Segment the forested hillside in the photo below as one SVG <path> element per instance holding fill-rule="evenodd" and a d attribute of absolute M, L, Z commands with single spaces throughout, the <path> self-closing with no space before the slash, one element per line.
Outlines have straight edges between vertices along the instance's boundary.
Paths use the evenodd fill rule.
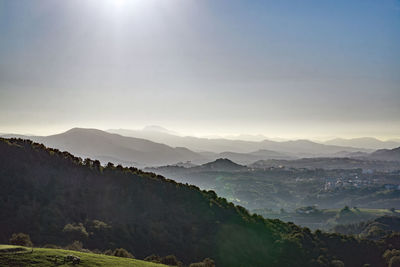
<path fill-rule="evenodd" d="M 102 250 L 120 247 L 125 248 L 140 259 L 152 254 L 164 255 L 173 254 L 185 263 L 200 261 L 207 257 L 213 258 L 218 266 L 328 266 L 338 261 L 342 261 L 348 266 L 361 266 L 368 263 L 374 266 L 384 266 L 382 255 L 387 248 L 400 248 L 400 239 L 396 235 L 385 241 L 360 240 L 335 234 L 325 234 L 319 231 L 313 234 L 306 228 L 302 229 L 293 224 L 284 223 L 278 220 L 265 220 L 261 216 L 251 215 L 243 208 L 228 202 L 211 191 L 201 191 L 197 187 L 177 183 L 151 173 L 146 173 L 134 168 L 125 168 L 111 164 L 104 167 L 96 160 L 83 160 L 68 153 L 46 148 L 42 145 L 19 139 L 0 139 L 0 243 L 6 243 L 13 232 L 23 232 L 30 235 L 36 245 L 52 244 L 65 245 L 75 240 L 82 241 L 85 248 Z"/>

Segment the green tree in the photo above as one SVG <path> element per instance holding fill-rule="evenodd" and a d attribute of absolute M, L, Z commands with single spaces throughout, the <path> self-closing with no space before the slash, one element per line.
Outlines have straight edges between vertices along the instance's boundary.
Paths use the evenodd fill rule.
<path fill-rule="evenodd" d="M 14 233 L 10 239 L 10 241 L 9 239 L 10 244 L 15 245 L 25 246 L 32 247 L 33 245 L 33 243 L 32 243 L 29 235 L 28 234 L 20 233 Z"/>
<path fill-rule="evenodd" d="M 66 224 L 63 229 L 63 232 L 66 234 L 68 239 L 71 240 L 82 240 L 86 239 L 89 235 L 85 227 L 82 223 L 77 223 L 79 224 Z"/>

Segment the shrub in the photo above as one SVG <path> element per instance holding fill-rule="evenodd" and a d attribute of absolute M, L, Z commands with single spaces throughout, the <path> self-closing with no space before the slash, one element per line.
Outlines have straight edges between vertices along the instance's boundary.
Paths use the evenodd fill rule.
<path fill-rule="evenodd" d="M 83 246 L 82 242 L 78 241 L 75 240 L 75 241 L 65 247 L 65 249 L 70 250 L 78 251 L 82 251 L 83 247 Z"/>
<path fill-rule="evenodd" d="M 180 266 L 180 262 L 177 259 L 175 255 L 170 255 L 166 256 L 161 259 L 161 263 L 166 265 L 173 266 Z"/>
<path fill-rule="evenodd" d="M 18 234 L 14 233 L 10 239 L 10 241 L 9 239 L 10 244 L 15 245 L 26 246 L 31 247 L 33 246 L 33 242 L 32 244 L 29 234 L 19 233 Z"/>
<path fill-rule="evenodd" d="M 207 258 L 205 259 L 201 262 L 189 264 L 191 265 L 188 267 L 215 267 L 215 263 L 214 260 L 210 259 L 211 258 Z"/>
<path fill-rule="evenodd" d="M 135 257 L 129 252 L 123 248 L 118 248 L 114 250 L 113 255 L 118 257 L 133 258 Z"/>
<path fill-rule="evenodd" d="M 109 249 L 107 250 L 105 250 L 103 254 L 111 256 L 113 256 L 113 251 Z"/>
<path fill-rule="evenodd" d="M 400 256 L 395 256 L 391 258 L 389 262 L 389 267 L 400 267 Z"/>
<path fill-rule="evenodd" d="M 207 258 L 203 260 L 203 264 L 204 263 L 206 267 L 215 267 L 215 263 L 214 260 L 210 259 L 211 258 Z"/>
<path fill-rule="evenodd" d="M 162 258 L 160 256 L 153 254 L 149 256 L 148 256 L 143 260 L 156 263 L 161 263 Z"/>

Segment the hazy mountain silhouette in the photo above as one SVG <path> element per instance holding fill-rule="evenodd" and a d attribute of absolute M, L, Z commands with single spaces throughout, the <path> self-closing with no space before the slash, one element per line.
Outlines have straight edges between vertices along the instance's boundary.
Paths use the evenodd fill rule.
<path fill-rule="evenodd" d="M 87 157 L 96 158 L 103 162 L 110 162 L 128 165 L 142 166 L 153 165 L 172 164 L 181 161 L 191 161 L 203 163 L 207 161 L 203 156 L 186 148 L 179 147 L 175 148 L 162 144 L 143 139 L 122 136 L 95 129 L 74 128 L 64 133 L 44 137 L 32 136 L 25 138 L 42 143 L 50 147 L 56 148 L 62 151 L 69 151 L 81 157 Z M 22 135 L 17 137 L 23 138 Z"/>
<path fill-rule="evenodd" d="M 226 158 L 242 164 L 249 164 L 258 160 L 269 159 L 292 159 L 293 157 L 279 152 L 266 150 L 260 150 L 248 153 L 222 152 L 224 153 L 204 152 L 196 153 L 184 147 L 179 147 L 173 148 L 169 146 L 140 138 L 128 137 L 93 129 L 74 128 L 64 133 L 48 136 L 28 136 L 8 134 L 3 136 L 8 138 L 13 137 L 32 140 L 61 150 L 70 151 L 81 157 L 95 157 L 104 163 L 111 162 L 125 165 L 148 166 L 173 164 L 189 161 L 196 164 L 200 164 L 222 158 Z M 163 128 L 152 126 L 143 131 L 155 132 L 155 129 L 163 134 L 168 135 Z"/>
<path fill-rule="evenodd" d="M 344 151 L 351 152 L 370 152 L 372 151 L 364 148 L 357 148 L 341 146 L 327 145 L 314 142 L 307 140 L 295 140 L 279 142 L 267 140 L 261 141 L 261 147 L 263 148 L 281 152 L 294 155 L 297 157 L 321 157 L 332 156 L 336 153 Z"/>
<path fill-rule="evenodd" d="M 88 157 L 97 158 L 104 163 L 109 162 L 126 165 L 132 165 L 141 167 L 148 166 L 155 166 L 175 164 L 179 162 L 190 162 L 198 165 L 221 158 L 226 158 L 243 165 L 247 165 L 262 160 L 292 160 L 300 158 L 339 158 L 343 157 L 352 158 L 384 160 L 397 160 L 395 154 L 390 156 L 380 155 L 386 150 L 368 155 L 372 150 L 360 148 L 337 146 L 316 143 L 308 140 L 278 141 L 265 140 L 260 142 L 237 140 L 200 138 L 188 136 L 184 137 L 172 134 L 169 130 L 156 126 L 150 126 L 138 131 L 124 130 L 111 130 L 127 135 L 137 135 L 141 138 L 121 135 L 94 129 L 74 128 L 64 133 L 48 136 L 27 136 L 11 134 L 2 135 L 6 137 L 15 137 L 27 139 L 42 143 L 48 146 L 69 151 L 81 157 Z M 192 150 L 203 151 L 196 152 Z M 214 152 L 220 150 L 223 152 Z"/>
<path fill-rule="evenodd" d="M 334 139 L 324 142 L 324 144 L 330 145 L 343 146 L 363 148 L 372 149 L 392 149 L 400 146 L 400 142 L 394 141 L 395 140 L 382 141 L 378 139 L 370 137 L 361 137 L 363 138 L 358 138 L 348 139 L 338 138 Z"/>
<path fill-rule="evenodd" d="M 307 140 L 279 141 L 264 140 L 259 142 L 255 141 L 232 140 L 226 139 L 215 139 L 201 138 L 189 136 L 182 136 L 174 135 L 169 132 L 154 130 L 150 131 L 145 129 L 143 130 L 134 130 L 118 129 L 108 130 L 111 132 L 133 137 L 147 139 L 156 142 L 160 142 L 174 147 L 179 146 L 186 147 L 194 151 L 202 151 L 218 153 L 226 152 L 226 151 L 238 153 L 251 153 L 260 150 L 273 150 L 271 151 L 282 153 L 292 157 L 317 156 L 329 156 L 340 151 L 353 152 L 372 152 L 372 149 L 359 148 L 321 144 Z"/>
<path fill-rule="evenodd" d="M 381 149 L 374 152 L 369 155 L 369 158 L 373 159 L 391 161 L 400 161 L 400 147 L 396 147 L 398 148 L 390 149 Z"/>

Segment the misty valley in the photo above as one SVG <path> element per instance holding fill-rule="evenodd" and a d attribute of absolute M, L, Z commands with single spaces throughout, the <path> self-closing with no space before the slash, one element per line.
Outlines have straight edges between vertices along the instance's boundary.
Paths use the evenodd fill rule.
<path fill-rule="evenodd" d="M 267 218 L 277 218 L 287 221 L 291 221 L 315 229 L 329 229 L 339 222 L 353 223 L 375 217 L 373 212 L 364 215 L 355 214 L 353 218 L 348 217 L 345 221 L 335 221 L 336 213 L 332 213 L 332 209 L 340 209 L 346 206 L 377 210 L 376 216 L 382 215 L 379 209 L 387 209 L 386 215 L 397 216 L 396 212 L 388 211 L 396 207 L 400 207 L 400 189 L 399 185 L 400 171 L 380 172 L 366 172 L 361 169 L 316 169 L 277 167 L 260 168 L 255 166 L 246 167 L 238 165 L 227 159 L 222 159 L 200 166 L 187 168 L 178 166 L 169 166 L 154 168 L 147 168 L 147 170 L 184 183 L 195 184 L 204 189 L 215 191 L 218 195 L 226 198 L 231 201 Z M 324 210 L 331 210 L 331 216 L 324 216 Z"/>

